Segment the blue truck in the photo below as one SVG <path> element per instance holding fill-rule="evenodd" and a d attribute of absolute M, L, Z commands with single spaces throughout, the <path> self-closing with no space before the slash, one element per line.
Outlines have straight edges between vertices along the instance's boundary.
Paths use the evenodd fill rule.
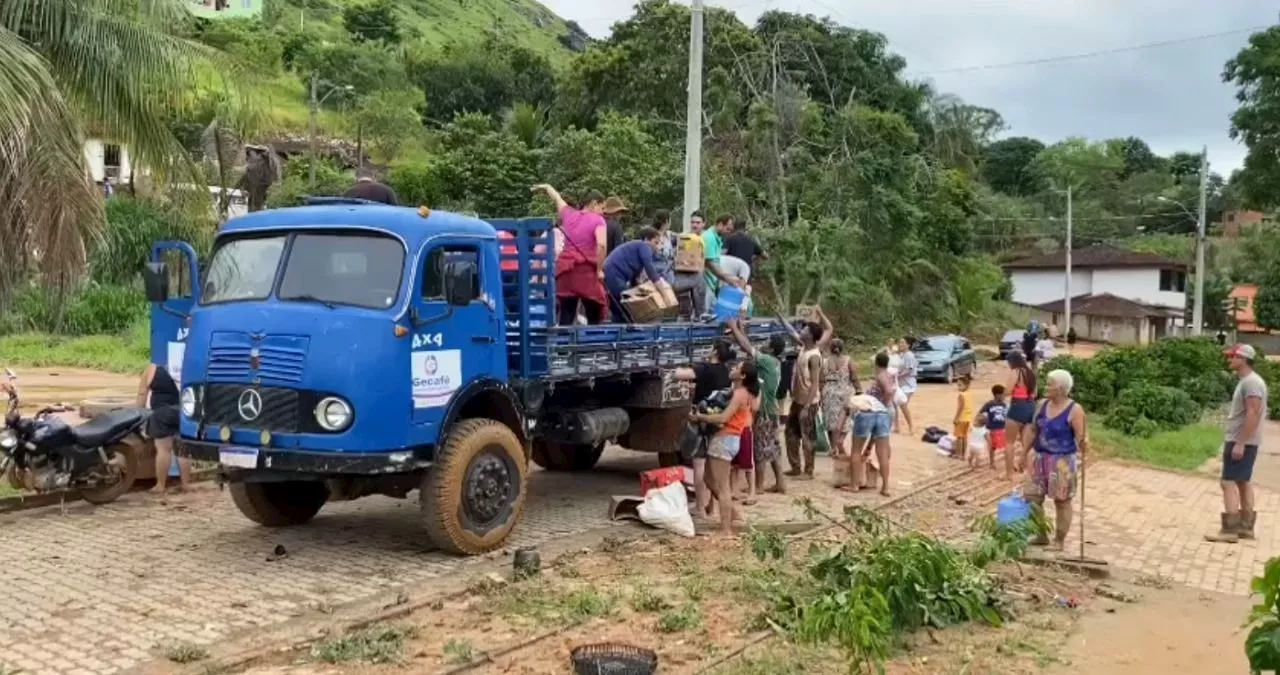
<path fill-rule="evenodd" d="M 334 199 L 301 207 L 257 212 L 226 222 L 203 265 L 186 242 L 157 243 L 143 276 L 152 309 L 152 361 L 169 369 L 181 387 L 179 455 L 219 464 L 235 504 L 248 519 L 268 527 L 307 523 L 328 501 L 382 495 L 403 498 L 418 489 L 424 533 L 436 548 L 460 554 L 480 554 L 502 546 L 519 520 L 528 492 L 529 461 L 553 471 L 586 471 L 596 464 L 608 439 L 634 451 L 658 453 L 664 465 L 675 464 L 691 400 L 690 384 L 675 378 L 674 369 L 700 360 L 724 329 L 714 324 L 683 322 L 638 325 L 554 326 L 554 238 L 550 219 L 484 220 L 453 213 Z M 747 336 L 760 344 L 788 329 L 778 318 L 749 321 Z"/>

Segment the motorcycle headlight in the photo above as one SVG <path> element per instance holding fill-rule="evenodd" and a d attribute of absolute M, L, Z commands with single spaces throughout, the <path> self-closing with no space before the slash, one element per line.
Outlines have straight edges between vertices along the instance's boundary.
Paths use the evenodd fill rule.
<path fill-rule="evenodd" d="M 11 450 L 17 447 L 17 436 L 12 430 L 7 428 L 5 429 L 0 429 L 0 449 L 7 451 Z"/>
<path fill-rule="evenodd" d="M 315 409 L 314 414 L 318 424 L 325 430 L 334 432 L 343 430 L 351 424 L 353 413 L 351 406 L 345 401 L 336 397 L 326 397 L 319 402 Z"/>
<path fill-rule="evenodd" d="M 197 396 L 193 387 L 188 386 L 183 389 L 180 396 L 180 408 L 183 415 L 188 418 L 194 418 L 196 413 L 197 403 Z"/>

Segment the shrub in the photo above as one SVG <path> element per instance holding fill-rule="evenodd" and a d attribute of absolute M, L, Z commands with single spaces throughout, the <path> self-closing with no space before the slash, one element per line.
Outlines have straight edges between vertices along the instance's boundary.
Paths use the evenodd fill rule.
<path fill-rule="evenodd" d="M 1193 423 L 1198 419 L 1201 410 L 1191 396 L 1181 389 L 1148 383 L 1138 383 L 1124 390 L 1117 397 L 1116 410 L 1131 406 L 1138 417 L 1144 417 L 1153 422 L 1161 429 L 1173 429 Z"/>
<path fill-rule="evenodd" d="M 1120 392 L 1137 383 L 1159 381 L 1161 369 L 1149 347 L 1125 347 L 1104 350 L 1092 359 L 1096 365 L 1110 372 L 1113 380 L 1113 391 Z"/>
<path fill-rule="evenodd" d="M 1141 414 L 1135 406 L 1128 404 L 1116 405 L 1104 418 L 1104 425 L 1130 436 L 1149 438 L 1159 431 L 1159 425 Z"/>
<path fill-rule="evenodd" d="M 434 207 L 442 203 L 445 198 L 444 182 L 436 165 L 427 163 L 403 165 L 393 168 L 387 178 L 388 185 L 394 189 L 401 204 L 413 206 L 422 205 Z"/>
<path fill-rule="evenodd" d="M 1225 370 L 1213 371 L 1189 378 L 1178 385 L 1177 387 L 1188 393 L 1197 404 L 1204 408 L 1209 408 L 1230 400 L 1236 383 L 1236 378 L 1229 372 Z"/>
<path fill-rule="evenodd" d="M 196 226 L 189 224 L 176 209 L 170 209 L 158 203 L 119 196 L 107 201 L 106 207 L 107 225 L 103 238 L 90 250 L 89 261 L 92 279 L 97 283 L 115 285 L 127 284 L 138 278 L 145 263 L 149 260 L 152 246 L 155 242 L 167 240 L 191 241 L 197 237 Z M 204 210 L 209 210 L 209 196 L 203 195 Z"/>
<path fill-rule="evenodd" d="M 65 300 L 61 314 L 57 311 L 57 305 L 46 296 L 43 289 L 35 285 L 28 286 L 15 297 L 10 314 L 0 321 L 0 333 L 16 333 L 30 331 L 76 335 L 114 334 L 125 330 L 132 324 L 146 317 L 147 306 L 144 294 L 139 287 L 106 285 L 91 283 Z"/>
<path fill-rule="evenodd" d="M 1095 360 L 1083 359 L 1070 356 L 1059 356 L 1044 362 L 1037 382 L 1043 394 L 1047 373 L 1058 369 L 1065 370 L 1073 375 L 1074 381 L 1072 397 L 1090 413 L 1103 414 L 1112 406 L 1115 396 L 1115 384 L 1113 374 Z"/>
<path fill-rule="evenodd" d="M 1169 386 L 1182 387 L 1189 377 L 1194 378 L 1204 375 L 1226 372 L 1227 362 L 1222 350 L 1212 339 L 1201 337 L 1191 338 L 1171 338 L 1158 341 L 1147 350 L 1157 370 L 1157 383 Z"/>

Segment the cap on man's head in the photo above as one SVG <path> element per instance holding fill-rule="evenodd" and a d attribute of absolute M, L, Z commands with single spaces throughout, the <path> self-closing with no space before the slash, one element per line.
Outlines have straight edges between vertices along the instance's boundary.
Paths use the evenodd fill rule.
<path fill-rule="evenodd" d="M 604 214 L 610 215 L 627 211 L 627 207 L 621 198 L 614 196 L 609 196 L 604 202 L 602 210 Z"/>
<path fill-rule="evenodd" d="M 1237 344 L 1227 350 L 1226 354 L 1229 358 L 1234 357 L 1240 357 L 1251 361 L 1256 358 L 1256 352 L 1255 348 L 1248 344 Z"/>

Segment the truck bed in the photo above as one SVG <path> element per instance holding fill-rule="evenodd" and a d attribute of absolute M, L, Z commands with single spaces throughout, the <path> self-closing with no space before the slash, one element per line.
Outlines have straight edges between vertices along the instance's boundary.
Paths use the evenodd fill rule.
<path fill-rule="evenodd" d="M 555 326 L 554 237 L 550 218 L 496 219 L 488 221 L 500 233 L 508 233 L 510 239 L 499 239 L 509 370 L 512 379 L 555 381 L 577 380 L 607 375 L 652 371 L 691 364 L 701 360 L 714 340 L 725 335 L 725 328 L 719 324 L 682 321 L 640 324 L 619 324 Z M 780 319 L 751 319 L 746 326 L 749 339 L 761 347 L 775 334 L 788 334 Z"/>

